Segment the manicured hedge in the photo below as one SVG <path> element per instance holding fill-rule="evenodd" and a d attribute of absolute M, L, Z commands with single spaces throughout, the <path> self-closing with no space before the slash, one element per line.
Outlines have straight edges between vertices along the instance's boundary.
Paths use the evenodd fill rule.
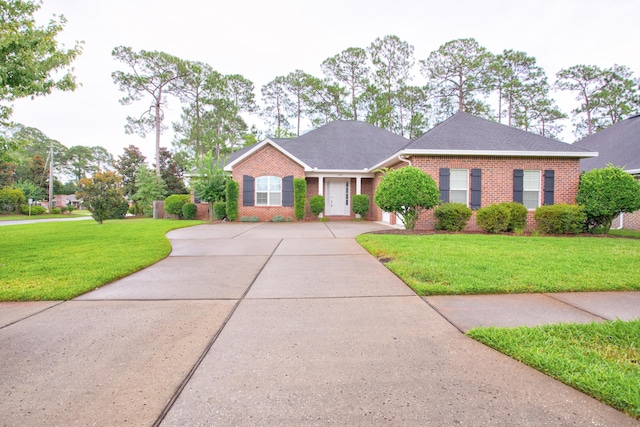
<path fill-rule="evenodd" d="M 462 231 L 465 227 L 472 214 L 472 210 L 464 203 L 443 203 L 435 208 L 435 216 L 437 220 L 435 227 L 437 230 L 458 231 Z"/>

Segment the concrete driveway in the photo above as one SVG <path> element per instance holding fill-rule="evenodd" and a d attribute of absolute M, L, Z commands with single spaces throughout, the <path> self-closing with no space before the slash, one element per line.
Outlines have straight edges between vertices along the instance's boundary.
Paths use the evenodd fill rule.
<path fill-rule="evenodd" d="M 164 425 L 431 425 L 640 425 L 637 421 L 464 336 L 427 301 L 419 297 L 354 241 L 356 234 L 385 227 L 374 223 L 333 222 L 325 223 L 230 223 L 200 226 L 169 232 L 174 252 L 168 258 L 151 267 L 68 302 L 0 304 L 0 419 L 3 425 Z"/>

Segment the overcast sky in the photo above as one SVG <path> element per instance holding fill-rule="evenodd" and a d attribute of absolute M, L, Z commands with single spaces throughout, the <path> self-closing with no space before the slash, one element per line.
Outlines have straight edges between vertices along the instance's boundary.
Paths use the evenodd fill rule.
<path fill-rule="evenodd" d="M 262 86 L 280 75 L 285 75 L 297 69 L 321 77 L 321 62 L 349 47 L 367 47 L 378 37 L 394 35 L 414 46 L 416 63 L 414 75 L 420 76 L 417 62 L 449 40 L 472 37 L 495 54 L 507 48 L 522 51 L 536 58 L 553 83 L 557 70 L 579 64 L 608 67 L 618 63 L 629 67 L 640 77 L 640 45 L 639 34 L 640 0 L 539 0 L 535 1 L 503 0 L 424 1 L 416 0 L 335 0 L 313 1 L 281 0 L 208 0 L 45 0 L 37 17 L 44 25 L 53 14 L 62 14 L 69 20 L 59 39 L 69 47 L 77 40 L 84 40 L 83 54 L 74 62 L 76 78 L 83 85 L 74 92 L 54 94 L 32 100 L 21 100 L 15 104 L 14 121 L 36 128 L 68 147 L 76 145 L 103 146 L 116 156 L 129 144 L 137 145 L 150 160 L 154 157 L 155 147 L 153 134 L 143 138 L 124 134 L 126 115 L 138 116 L 149 107 L 148 99 L 126 107 L 117 102 L 123 95 L 112 81 L 111 73 L 122 66 L 111 57 L 112 48 L 121 45 L 130 46 L 135 50 L 159 50 L 186 59 L 205 62 L 223 74 L 241 74 L 255 83 L 257 100 Z M 167 124 L 179 117 L 181 107 L 177 100 L 170 100 L 166 110 Z M 573 105 L 571 96 L 563 98 L 557 96 L 558 103 L 567 112 Z M 162 145 L 170 148 L 173 134 L 167 130 L 162 137 Z M 572 143 L 571 126 L 568 121 L 563 140 Z"/>

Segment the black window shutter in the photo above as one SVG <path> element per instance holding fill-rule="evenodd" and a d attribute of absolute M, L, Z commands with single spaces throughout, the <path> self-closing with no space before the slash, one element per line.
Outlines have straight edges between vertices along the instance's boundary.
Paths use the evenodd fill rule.
<path fill-rule="evenodd" d="M 243 175 L 243 206 L 254 206 L 255 194 L 255 180 L 253 176 Z"/>
<path fill-rule="evenodd" d="M 523 181 L 524 171 L 520 169 L 515 169 L 513 176 L 514 176 L 513 181 L 513 201 L 520 203 L 523 203 Z"/>
<path fill-rule="evenodd" d="M 289 207 L 294 206 L 294 195 L 293 180 L 293 176 L 287 176 L 282 179 L 282 206 Z"/>
<path fill-rule="evenodd" d="M 544 170 L 544 205 L 554 205 L 554 170 Z"/>
<path fill-rule="evenodd" d="M 481 206 L 481 169 L 471 169 L 471 209 L 479 209 Z"/>
<path fill-rule="evenodd" d="M 439 179 L 440 201 L 443 203 L 448 203 L 450 199 L 450 193 L 449 195 L 450 187 L 450 168 L 440 168 Z"/>

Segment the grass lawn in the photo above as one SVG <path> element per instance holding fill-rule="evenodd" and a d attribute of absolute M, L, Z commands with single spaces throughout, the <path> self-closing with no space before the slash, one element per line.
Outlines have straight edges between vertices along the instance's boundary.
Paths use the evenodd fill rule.
<path fill-rule="evenodd" d="M 469 336 L 542 372 L 594 397 L 603 402 L 640 420 L 640 356 L 638 352 L 640 345 L 640 320 L 626 322 L 619 321 L 587 324 L 566 324 L 513 328 L 477 328 L 468 332 Z"/>
<path fill-rule="evenodd" d="M 420 295 L 521 293 L 587 291 L 640 290 L 640 241 L 633 239 L 619 239 L 600 237 L 536 237 L 472 234 L 395 235 L 390 234 L 363 234 L 356 239 L 372 254 L 383 261 L 385 265 Z"/>
<path fill-rule="evenodd" d="M 50 219 L 55 218 L 55 219 L 64 218 L 71 218 L 84 217 L 91 216 L 91 212 L 87 210 L 75 210 L 71 213 L 61 214 L 53 214 L 31 215 L 33 216 L 19 214 L 7 215 L 0 215 L 0 221 L 32 220 L 46 219 Z"/>
<path fill-rule="evenodd" d="M 93 221 L 50 222 L 0 227 L 0 301 L 59 300 L 67 300 L 100 286 L 133 273 L 166 257 L 172 248 L 165 234 L 174 229 L 202 223 L 202 221 L 191 221 L 140 219 L 108 220 L 101 225 Z"/>
<path fill-rule="evenodd" d="M 627 237 L 640 239 L 640 231 L 631 230 L 627 229 L 618 229 L 616 230 L 610 230 L 609 233 L 610 235 Z"/>

